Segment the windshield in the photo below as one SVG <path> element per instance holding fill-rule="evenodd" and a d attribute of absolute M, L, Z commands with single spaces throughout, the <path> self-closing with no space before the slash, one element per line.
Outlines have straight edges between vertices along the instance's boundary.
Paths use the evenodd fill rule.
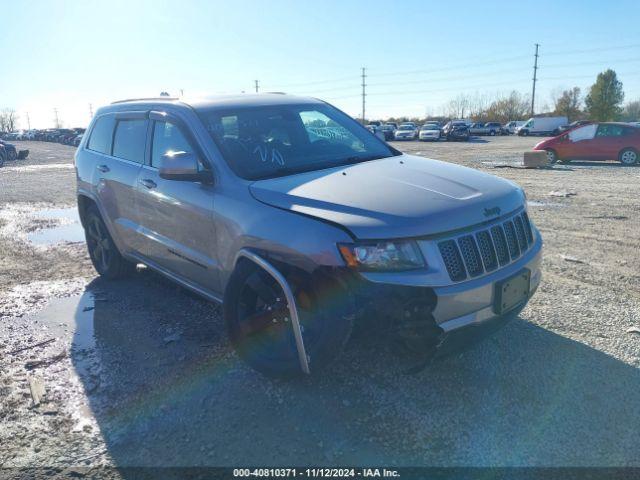
<path fill-rule="evenodd" d="M 422 130 L 439 130 L 439 127 L 433 124 L 427 124 L 429 125 L 424 125 L 422 128 Z"/>
<path fill-rule="evenodd" d="M 210 134 L 220 149 L 229 166 L 242 178 L 253 180 L 269 178 L 367 161 L 399 154 L 342 112 L 326 104 L 306 104 L 214 109 L 199 112 Z"/>
<path fill-rule="evenodd" d="M 414 127 L 410 125 L 401 125 L 399 128 L 399 130 L 414 130 Z"/>

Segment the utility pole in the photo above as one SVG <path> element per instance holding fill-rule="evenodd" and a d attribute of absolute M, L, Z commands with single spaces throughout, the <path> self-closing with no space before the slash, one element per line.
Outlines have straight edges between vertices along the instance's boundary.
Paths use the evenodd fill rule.
<path fill-rule="evenodd" d="M 531 113 L 532 118 L 534 116 L 535 96 L 537 76 L 537 72 L 538 53 L 539 45 L 537 42 L 535 45 L 534 67 L 533 72 L 533 85 L 532 90 Z"/>
<path fill-rule="evenodd" d="M 58 116 L 58 112 L 57 108 L 54 108 L 55 122 L 55 128 L 60 128 L 59 118 Z"/>
<path fill-rule="evenodd" d="M 27 123 L 28 125 L 28 130 L 31 130 L 30 121 L 29 112 L 26 112 Z"/>
<path fill-rule="evenodd" d="M 255 92 L 258 93 L 259 91 L 259 80 L 255 79 L 257 80 L 254 80 L 255 86 Z"/>
<path fill-rule="evenodd" d="M 362 67 L 362 71 L 361 75 L 362 81 L 361 88 L 362 86 L 362 123 L 364 126 L 365 122 L 365 109 L 366 85 L 365 81 L 366 75 L 365 73 L 366 69 L 365 67 Z"/>
<path fill-rule="evenodd" d="M 93 117 L 93 110 L 92 105 L 93 104 L 89 103 L 89 109 L 90 119 L 94 118 Z"/>

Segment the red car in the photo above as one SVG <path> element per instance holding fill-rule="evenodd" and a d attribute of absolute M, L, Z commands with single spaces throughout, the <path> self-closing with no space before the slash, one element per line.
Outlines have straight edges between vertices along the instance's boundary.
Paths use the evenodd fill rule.
<path fill-rule="evenodd" d="M 594 123 L 577 127 L 558 136 L 542 141 L 535 146 L 534 150 L 545 150 L 550 163 L 555 163 L 559 160 L 564 163 L 574 160 L 607 160 L 616 159 L 624 165 L 636 165 L 640 159 L 640 127 L 623 123 L 609 122 L 605 123 Z"/>

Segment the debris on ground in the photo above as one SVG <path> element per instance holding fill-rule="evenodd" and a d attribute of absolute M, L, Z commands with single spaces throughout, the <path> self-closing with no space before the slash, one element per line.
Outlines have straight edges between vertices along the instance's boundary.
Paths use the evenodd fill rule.
<path fill-rule="evenodd" d="M 628 328 L 626 331 L 626 333 L 636 333 L 640 334 L 640 327 L 635 326 Z"/>
<path fill-rule="evenodd" d="M 29 361 L 25 363 L 25 369 L 31 370 L 40 367 L 48 366 L 59 361 L 67 357 L 67 352 L 63 350 L 63 351 L 58 354 L 54 356 L 43 359 L 37 360 Z"/>
<path fill-rule="evenodd" d="M 572 196 L 576 196 L 577 194 L 576 192 L 568 191 L 552 191 L 548 193 L 548 196 L 555 197 L 561 197 L 566 198 Z"/>
<path fill-rule="evenodd" d="M 595 219 L 603 219 L 622 220 L 628 220 L 629 216 L 619 215 L 599 215 L 597 216 L 587 216 L 584 218 Z"/>
<path fill-rule="evenodd" d="M 32 376 L 28 378 L 30 392 L 32 400 L 32 405 L 35 407 L 39 406 L 43 399 L 46 393 L 46 390 L 43 381 L 38 377 Z"/>
<path fill-rule="evenodd" d="M 582 260 L 572 256 L 561 254 L 560 255 L 560 256 L 563 260 L 574 263 L 584 264 L 588 262 L 586 262 Z"/>
<path fill-rule="evenodd" d="M 56 340 L 54 339 L 56 338 L 50 338 L 50 339 L 31 345 L 16 349 L 7 353 L 11 355 L 25 351 L 31 349 L 46 345 Z"/>

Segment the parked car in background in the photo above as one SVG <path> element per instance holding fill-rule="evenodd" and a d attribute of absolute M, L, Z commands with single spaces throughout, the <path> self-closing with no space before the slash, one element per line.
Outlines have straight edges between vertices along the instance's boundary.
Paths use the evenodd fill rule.
<path fill-rule="evenodd" d="M 417 133 L 416 128 L 414 124 L 401 124 L 398 128 L 394 133 L 394 140 L 413 140 L 417 137 Z"/>
<path fill-rule="evenodd" d="M 332 372 L 326 367 L 339 357 L 358 321 L 373 329 L 370 312 L 378 312 L 385 323 L 383 336 L 400 342 L 430 359 L 442 348 L 447 352 L 462 340 L 477 341 L 519 315 L 541 282 L 542 238 L 528 216 L 526 195 L 514 182 L 458 165 L 404 154 L 372 136 L 354 119 L 318 99 L 266 94 L 229 96 L 191 102 L 154 99 L 118 102 L 98 110 L 75 156 L 78 209 L 91 262 L 102 277 L 112 281 L 134 273 L 139 262 L 209 300 L 220 302 L 228 337 L 242 360 L 270 377 Z M 334 133 L 320 131 L 330 121 Z"/>
<path fill-rule="evenodd" d="M 368 124 L 366 127 L 370 132 L 380 139 L 384 141 L 385 140 L 385 136 L 380 126 L 373 124 Z"/>
<path fill-rule="evenodd" d="M 469 133 L 473 135 L 489 135 L 494 136 L 501 133 L 501 124 L 497 122 L 489 122 L 485 123 L 474 123 L 469 126 Z"/>
<path fill-rule="evenodd" d="M 11 161 L 16 160 L 18 157 L 18 151 L 15 145 L 10 143 L 8 143 L 4 140 L 0 140 L 0 146 L 1 144 L 4 148 L 5 153 L 6 155 L 6 160 Z"/>
<path fill-rule="evenodd" d="M 502 134 L 503 134 L 507 135 L 516 133 L 516 129 L 526 123 L 525 121 L 510 121 L 503 125 L 502 128 Z"/>
<path fill-rule="evenodd" d="M 384 124 L 380 127 L 385 137 L 385 140 L 392 140 L 394 137 L 394 133 L 396 129 L 396 125 L 395 127 L 394 124 L 393 124 L 388 123 Z"/>
<path fill-rule="evenodd" d="M 555 137 L 539 142 L 533 149 L 546 151 L 549 162 L 553 164 L 559 161 L 567 163 L 572 160 L 618 160 L 624 165 L 629 166 L 638 164 L 640 152 L 640 127 L 630 125 L 625 123 L 609 122 L 605 123 L 593 123 L 581 126 Z"/>
<path fill-rule="evenodd" d="M 7 159 L 7 154 L 4 146 L 0 144 L 0 167 L 2 167 Z"/>
<path fill-rule="evenodd" d="M 73 139 L 73 143 L 72 144 L 77 147 L 80 143 L 81 142 L 84 135 L 85 134 L 79 134 Z"/>
<path fill-rule="evenodd" d="M 428 141 L 426 140 L 436 141 L 440 139 L 442 133 L 439 125 L 435 124 L 427 123 L 421 127 L 418 135 L 418 139 L 422 141 Z"/>
<path fill-rule="evenodd" d="M 6 140 L 18 140 L 21 138 L 22 134 L 22 132 L 16 131 L 15 132 L 11 132 L 5 135 L 4 138 Z"/>
<path fill-rule="evenodd" d="M 566 125 L 563 125 L 558 128 L 558 134 L 560 134 L 578 127 L 584 125 L 592 123 L 590 120 L 582 120 L 578 121 L 575 121 L 570 123 Z"/>
<path fill-rule="evenodd" d="M 469 140 L 470 136 L 469 128 L 467 122 L 463 121 L 450 121 L 442 128 L 442 133 L 447 140 L 450 141 L 456 140 L 467 141 Z"/>
<path fill-rule="evenodd" d="M 516 128 L 516 134 L 520 136 L 537 135 L 557 135 L 561 126 L 568 123 L 568 118 L 565 116 L 557 116 L 555 117 L 534 117 L 529 119 L 521 126 Z"/>

